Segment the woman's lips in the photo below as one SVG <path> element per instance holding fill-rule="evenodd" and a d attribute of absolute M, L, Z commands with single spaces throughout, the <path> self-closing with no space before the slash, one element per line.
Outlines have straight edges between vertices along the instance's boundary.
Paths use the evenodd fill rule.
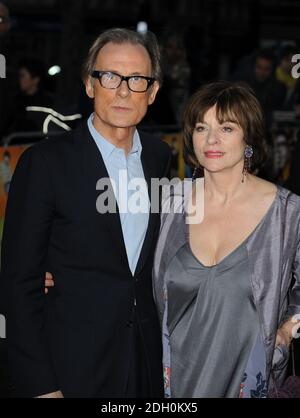
<path fill-rule="evenodd" d="M 224 153 L 219 151 L 208 151 L 204 153 L 207 159 L 208 158 L 220 158 L 224 156 Z"/>

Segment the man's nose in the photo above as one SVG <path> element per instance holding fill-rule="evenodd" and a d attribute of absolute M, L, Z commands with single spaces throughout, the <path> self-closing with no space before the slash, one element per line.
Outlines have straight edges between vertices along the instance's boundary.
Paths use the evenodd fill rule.
<path fill-rule="evenodd" d="M 121 83 L 117 89 L 117 94 L 121 96 L 121 97 L 125 97 L 129 95 L 130 93 L 130 89 L 129 91 L 128 85 L 126 80 L 122 80 Z"/>

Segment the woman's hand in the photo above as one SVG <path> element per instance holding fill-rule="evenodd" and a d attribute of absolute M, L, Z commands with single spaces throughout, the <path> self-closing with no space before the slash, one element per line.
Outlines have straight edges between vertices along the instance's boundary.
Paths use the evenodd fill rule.
<path fill-rule="evenodd" d="M 300 323 L 300 321 L 289 319 L 281 325 L 281 327 L 277 330 L 275 346 L 280 345 L 284 345 L 289 346 L 295 334 L 295 327 L 299 327 Z"/>
<path fill-rule="evenodd" d="M 53 287 L 54 286 L 54 282 L 52 274 L 50 272 L 46 272 L 45 277 L 45 294 L 49 293 L 48 292 L 48 288 L 50 287 Z"/>
<path fill-rule="evenodd" d="M 35 398 L 64 398 L 64 397 L 61 391 L 57 391 L 55 392 L 54 392 L 38 396 Z"/>
<path fill-rule="evenodd" d="M 275 346 L 282 345 L 289 346 L 292 340 L 292 337 L 290 333 L 285 329 L 281 328 L 279 328 L 276 335 L 276 339 Z"/>

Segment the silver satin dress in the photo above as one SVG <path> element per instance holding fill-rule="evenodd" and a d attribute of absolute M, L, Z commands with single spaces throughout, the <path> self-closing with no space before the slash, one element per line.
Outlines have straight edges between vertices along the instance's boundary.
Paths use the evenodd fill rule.
<path fill-rule="evenodd" d="M 211 267 L 204 266 L 193 254 L 188 243 L 181 247 L 169 265 L 166 274 L 166 285 L 168 304 L 167 324 L 169 329 L 170 347 L 170 381 L 171 397 L 238 397 L 245 370 L 250 353 L 259 333 L 259 320 L 253 299 L 250 281 L 250 273 L 246 245 L 245 241 L 216 265 Z"/>
<path fill-rule="evenodd" d="M 214 289 L 209 289 L 209 284 L 201 265 L 195 265 L 203 272 L 195 284 L 191 275 L 186 276 L 184 263 L 179 269 L 178 254 L 182 247 L 188 243 L 185 207 L 187 203 L 185 195 L 179 187 L 170 201 L 176 210 L 161 214 L 161 227 L 154 258 L 153 279 L 154 296 L 162 331 L 165 397 L 194 396 L 212 396 L 216 386 L 220 387 L 225 369 L 237 377 L 243 368 L 228 367 L 234 355 L 239 365 L 239 354 L 236 350 L 242 339 L 244 350 L 251 350 L 242 383 L 240 397 L 264 398 L 276 382 L 278 388 L 284 381 L 289 350 L 274 350 L 276 333 L 280 324 L 290 317 L 300 314 L 300 197 L 279 186 L 277 194 L 266 215 L 244 243 L 246 249 L 245 260 L 248 270 L 235 269 L 234 263 L 229 263 L 228 272 L 222 272 L 229 282 L 238 283 L 238 287 L 233 289 L 235 293 L 226 292 L 226 288 L 218 289 L 217 283 L 223 286 L 224 282 L 218 275 L 213 277 Z M 255 309 L 259 323 L 259 329 L 256 341 L 252 347 L 248 347 L 243 338 L 243 330 L 256 326 Z M 232 309 L 231 304 L 238 304 L 241 309 L 237 311 L 233 320 L 225 316 Z M 227 389 L 219 391 L 218 396 L 231 396 L 230 378 Z M 212 329 L 217 327 L 227 333 L 222 339 L 213 333 Z M 254 299 L 255 306 L 248 317 L 243 313 L 243 301 L 248 311 Z M 253 291 L 248 294 L 240 292 L 242 281 Z M 211 389 L 202 391 L 201 379 L 205 379 Z M 217 298 L 221 299 L 221 307 L 216 303 L 209 303 L 210 299 L 214 302 Z M 207 371 L 210 367 L 217 372 L 214 376 Z M 189 284 L 190 278 L 193 296 L 189 295 Z M 206 316 L 201 312 L 200 303 L 205 308 Z M 171 325 L 171 347 L 168 325 Z M 206 292 L 205 297 L 199 289 L 203 288 Z M 189 375 L 193 380 L 193 384 L 189 384 Z M 175 196 L 180 198 L 175 206 Z M 286 297 L 291 287 L 289 301 Z M 170 291 L 175 295 L 174 301 L 170 295 Z M 233 353 L 228 349 L 230 343 Z M 241 355 L 247 357 L 242 349 Z M 231 382 L 239 380 L 240 376 Z M 181 286 L 184 290 L 181 295 Z M 176 307 L 180 310 L 178 314 Z"/>

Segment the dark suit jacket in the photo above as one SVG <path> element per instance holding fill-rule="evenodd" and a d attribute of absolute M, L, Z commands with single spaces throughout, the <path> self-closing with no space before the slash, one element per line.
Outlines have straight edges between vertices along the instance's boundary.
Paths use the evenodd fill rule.
<path fill-rule="evenodd" d="M 135 296 L 137 302 L 137 315 L 147 359 L 152 396 L 162 396 L 161 338 L 157 315 L 152 295 L 151 273 L 153 265 L 153 256 L 159 229 L 159 214 L 150 214 L 148 228 L 134 277 L 129 268 L 118 214 L 99 214 L 96 209 L 96 200 L 101 192 L 96 190 L 97 179 L 109 176 L 100 153 L 85 123 L 77 129 L 58 138 L 44 141 L 26 150 L 19 161 L 11 185 L 7 208 L 2 247 L 2 278 L 8 286 L 9 309 L 7 315 L 7 334 L 12 377 L 18 396 L 35 396 L 59 390 L 66 396 L 100 397 L 123 396 L 128 378 L 131 337 L 131 312 Z M 161 141 L 146 134 L 140 134 L 143 149 L 141 156 L 145 177 L 148 183 L 152 177 L 161 178 L 167 174 L 170 157 L 168 146 Z M 55 278 L 55 287 L 44 296 L 44 271 L 51 271 Z"/>

